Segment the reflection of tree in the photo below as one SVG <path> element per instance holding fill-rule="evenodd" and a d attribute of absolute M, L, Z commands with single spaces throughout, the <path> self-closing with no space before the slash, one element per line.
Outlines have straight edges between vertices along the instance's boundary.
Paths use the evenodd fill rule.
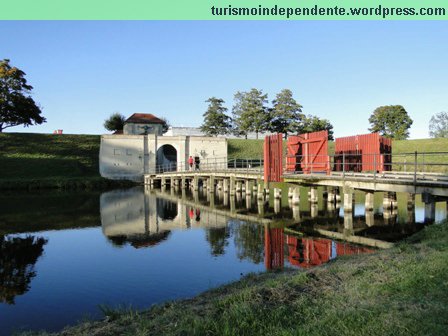
<path fill-rule="evenodd" d="M 234 238 L 235 244 L 237 251 L 237 255 L 240 260 L 248 259 L 255 263 L 260 263 L 264 261 L 264 227 L 260 225 L 256 224 L 246 223 L 240 223 L 234 226 Z"/>
<path fill-rule="evenodd" d="M 163 220 L 173 220 L 178 214 L 177 204 L 173 202 L 163 199 L 157 198 L 157 213 L 159 217 Z"/>
<path fill-rule="evenodd" d="M 48 241 L 43 238 L 37 238 L 33 236 L 8 238 L 0 235 L 0 302 L 4 302 L 8 304 L 14 304 L 14 300 L 15 296 L 23 294 L 28 291 L 31 280 L 36 274 L 34 270 L 34 265 L 43 252 L 43 247 Z"/>
<path fill-rule="evenodd" d="M 112 244 L 116 247 L 122 247 L 129 244 L 135 248 L 153 247 L 168 239 L 169 235 L 170 235 L 171 231 L 165 230 L 160 232 L 151 234 L 131 235 L 132 236 L 120 235 L 107 237 Z"/>
<path fill-rule="evenodd" d="M 217 256 L 222 255 L 225 253 L 225 247 L 228 246 L 228 239 L 230 236 L 229 228 L 225 227 L 223 228 L 211 228 L 206 230 L 206 239 L 209 243 L 211 247 L 211 252 L 213 256 Z"/>

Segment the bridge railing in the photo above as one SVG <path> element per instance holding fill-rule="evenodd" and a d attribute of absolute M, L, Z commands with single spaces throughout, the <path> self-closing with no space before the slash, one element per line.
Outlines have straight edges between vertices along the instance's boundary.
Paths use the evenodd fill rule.
<path fill-rule="evenodd" d="M 339 173 L 343 174 L 354 173 L 382 173 L 399 174 L 408 176 L 413 174 L 415 175 L 430 174 L 436 176 L 448 176 L 448 152 L 417 152 L 413 152 L 394 154 L 375 154 L 356 152 L 346 152 L 329 155 L 286 155 L 284 168 L 285 174 L 302 174 L 323 173 L 332 174 Z"/>
<path fill-rule="evenodd" d="M 174 162 L 166 164 L 156 165 L 154 169 L 152 169 L 147 173 L 152 174 L 158 174 L 180 172 L 202 172 L 225 171 L 233 171 L 257 173 L 263 174 L 264 168 L 264 161 L 261 159 L 241 159 L 224 157 L 222 158 L 211 158 L 201 159 L 198 161 L 194 161 L 191 166 L 188 161 Z"/>

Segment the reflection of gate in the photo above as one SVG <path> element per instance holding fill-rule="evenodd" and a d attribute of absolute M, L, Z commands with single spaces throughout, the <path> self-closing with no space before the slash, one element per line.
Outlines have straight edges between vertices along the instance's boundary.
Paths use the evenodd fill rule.
<path fill-rule="evenodd" d="M 265 229 L 265 265 L 267 270 L 282 268 L 284 264 L 284 232 L 283 228 L 273 228 L 271 229 L 266 226 Z"/>
<path fill-rule="evenodd" d="M 281 177 L 283 173 L 283 147 L 282 134 L 278 134 L 276 135 L 266 136 L 264 143 L 264 182 L 280 182 L 282 181 Z"/>
<path fill-rule="evenodd" d="M 289 137 L 287 143 L 288 154 L 287 155 L 287 164 L 286 168 L 288 172 L 292 172 L 301 171 L 307 174 L 315 172 L 330 172 L 330 163 L 328 153 L 328 131 L 320 131 L 318 132 L 308 133 Z"/>

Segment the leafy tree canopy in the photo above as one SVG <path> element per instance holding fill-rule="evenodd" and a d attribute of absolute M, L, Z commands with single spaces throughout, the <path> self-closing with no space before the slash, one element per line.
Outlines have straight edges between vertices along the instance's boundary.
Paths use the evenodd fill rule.
<path fill-rule="evenodd" d="M 230 131 L 232 126 L 230 117 L 226 115 L 227 109 L 223 105 L 225 100 L 213 97 L 207 100 L 206 102 L 209 103 L 207 111 L 203 114 L 204 118 L 204 121 L 200 128 L 207 136 L 214 136 L 228 134 Z"/>
<path fill-rule="evenodd" d="M 9 127 L 21 125 L 25 127 L 32 125 L 41 124 L 47 121 L 45 118 L 41 116 L 41 109 L 31 97 L 32 86 L 28 84 L 23 71 L 10 65 L 10 60 L 6 59 L 0 61 L 0 132 Z"/>
<path fill-rule="evenodd" d="M 441 112 L 431 117 L 429 125 L 429 135 L 434 138 L 448 138 L 448 113 L 446 112 Z"/>
<path fill-rule="evenodd" d="M 171 126 L 171 124 L 168 120 L 167 118 L 163 117 L 161 118 L 160 118 L 164 123 L 162 125 L 162 133 L 166 133 Z"/>
<path fill-rule="evenodd" d="M 124 123 L 126 119 L 125 116 L 119 113 L 113 113 L 109 118 L 105 120 L 104 124 L 104 128 L 108 130 L 109 131 L 122 131 L 124 127 Z"/>
<path fill-rule="evenodd" d="M 258 132 L 263 132 L 269 130 L 270 118 L 270 114 L 266 104 L 268 103 L 267 94 L 263 94 L 261 90 L 253 88 L 248 92 L 237 92 L 234 97 L 235 104 L 233 105 L 234 125 L 237 134 L 247 135 L 248 132 L 255 132 L 258 139 Z"/>
<path fill-rule="evenodd" d="M 309 116 L 305 118 L 303 125 L 301 128 L 301 132 L 299 133 L 307 133 L 320 131 L 327 130 L 328 132 L 328 139 L 330 140 L 334 140 L 333 133 L 333 125 L 326 119 L 321 119 L 315 116 L 313 116 L 309 115 Z"/>
<path fill-rule="evenodd" d="M 286 139 L 288 133 L 295 133 L 300 131 L 304 121 L 305 115 L 301 113 L 302 111 L 302 107 L 293 97 L 291 90 L 285 89 L 276 95 L 276 99 L 272 101 L 273 107 L 271 111 L 271 124 L 270 129 L 272 132 L 283 133 Z"/>
<path fill-rule="evenodd" d="M 409 129 L 413 122 L 404 107 L 400 105 L 390 105 L 388 106 L 383 106 L 376 108 L 372 115 L 370 116 L 369 121 L 372 127 L 368 129 L 372 132 L 378 132 L 382 135 L 391 138 L 399 140 L 407 139 L 409 136 Z"/>

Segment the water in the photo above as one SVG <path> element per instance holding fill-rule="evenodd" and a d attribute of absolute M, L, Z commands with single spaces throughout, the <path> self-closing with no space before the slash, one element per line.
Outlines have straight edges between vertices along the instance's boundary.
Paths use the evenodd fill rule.
<path fill-rule="evenodd" d="M 342 208 L 329 206 L 321 200 L 317 206 L 310 205 L 303 189 L 300 207 L 291 209 L 285 198 L 282 208 L 272 200 L 260 201 L 239 193 L 234 199 L 220 194 L 201 193 L 194 195 L 178 192 L 156 192 L 135 188 L 101 193 L 70 193 L 54 192 L 35 194 L 3 194 L 0 199 L 0 335 L 7 335 L 16 330 L 32 329 L 54 331 L 86 318 L 102 318 L 98 304 L 139 308 L 174 299 L 190 297 L 203 291 L 237 279 L 248 273 L 284 267 L 308 268 L 331 260 L 340 255 L 370 253 L 378 246 L 401 239 L 423 227 L 423 205 L 418 199 L 414 211 L 408 212 L 403 195 L 399 197 L 399 211 L 383 215 L 379 195 L 375 201 L 375 212 L 368 217 L 364 216 L 362 195 L 358 194 L 354 216 L 344 215 Z M 446 217 L 446 207 L 441 202 L 436 210 L 436 221 Z M 334 236 L 362 243 L 362 245 L 334 239 Z M 270 220 L 270 224 L 260 224 L 261 214 Z"/>

